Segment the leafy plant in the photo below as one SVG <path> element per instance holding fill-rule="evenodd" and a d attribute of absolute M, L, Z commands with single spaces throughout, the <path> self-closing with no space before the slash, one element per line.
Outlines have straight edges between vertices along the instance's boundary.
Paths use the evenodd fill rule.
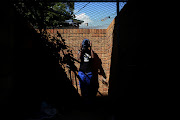
<path fill-rule="evenodd" d="M 12 3 L 14 4 L 16 10 L 22 15 L 36 28 L 40 29 L 44 29 L 54 27 L 56 27 L 60 25 L 66 20 L 73 18 L 74 2 L 46 2 L 28 1 L 17 1 Z"/>

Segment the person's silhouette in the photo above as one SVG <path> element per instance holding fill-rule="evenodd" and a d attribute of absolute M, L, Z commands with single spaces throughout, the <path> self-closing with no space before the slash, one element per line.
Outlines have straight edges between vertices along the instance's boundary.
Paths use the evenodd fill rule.
<path fill-rule="evenodd" d="M 90 95 L 90 83 L 93 76 L 92 67 L 92 59 L 94 58 L 94 54 L 92 48 L 92 44 L 88 39 L 84 39 L 81 45 L 80 46 L 81 49 L 80 50 L 78 53 L 79 54 L 80 66 L 78 74 L 80 78 L 79 83 L 80 81 L 80 85 L 81 91 L 82 96 L 87 97 L 91 96 Z"/>

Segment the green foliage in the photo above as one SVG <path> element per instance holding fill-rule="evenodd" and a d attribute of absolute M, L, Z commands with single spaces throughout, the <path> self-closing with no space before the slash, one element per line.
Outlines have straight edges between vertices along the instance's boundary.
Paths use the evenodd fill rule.
<path fill-rule="evenodd" d="M 61 24 L 66 20 L 73 18 L 74 2 L 46 2 L 28 1 L 25 1 L 21 2 L 15 2 L 13 3 L 17 11 L 27 19 L 31 24 L 37 28 L 42 29 L 51 27 L 55 27 Z"/>

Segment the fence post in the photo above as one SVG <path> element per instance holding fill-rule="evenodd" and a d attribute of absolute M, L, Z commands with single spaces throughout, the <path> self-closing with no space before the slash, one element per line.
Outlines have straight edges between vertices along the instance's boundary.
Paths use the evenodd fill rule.
<path fill-rule="evenodd" d="M 118 16 L 119 8 L 119 0 L 117 0 L 117 14 Z"/>

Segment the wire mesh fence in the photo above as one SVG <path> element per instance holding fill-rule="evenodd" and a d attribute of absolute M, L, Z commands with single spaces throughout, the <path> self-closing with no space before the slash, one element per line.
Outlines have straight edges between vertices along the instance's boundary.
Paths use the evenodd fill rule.
<path fill-rule="evenodd" d="M 82 23 L 77 27 L 80 29 L 107 29 L 107 28 L 113 20 L 117 15 L 117 2 L 75 2 L 74 5 L 74 15 L 75 19 L 82 21 Z M 121 10 L 126 3 L 127 2 L 119 2 L 119 10 Z"/>
<path fill-rule="evenodd" d="M 26 1 L 22 2 L 18 1 L 20 2 L 14 2 L 14 5 L 17 10 L 20 13 L 26 18 L 27 18 L 32 25 L 37 28 L 55 28 L 66 29 L 70 28 L 81 29 L 106 29 L 117 15 L 117 8 L 120 11 L 127 2 L 47 2 L 35 2 L 37 1 L 32 2 Z"/>

